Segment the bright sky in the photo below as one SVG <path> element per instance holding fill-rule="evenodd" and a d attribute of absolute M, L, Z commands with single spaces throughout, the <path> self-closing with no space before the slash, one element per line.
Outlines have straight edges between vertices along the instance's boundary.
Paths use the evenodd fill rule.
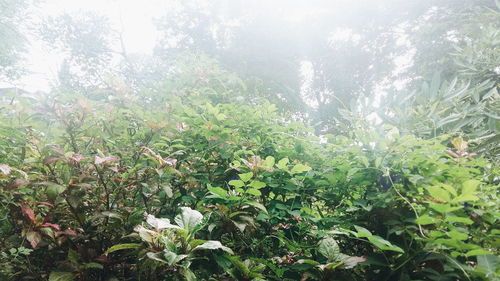
<path fill-rule="evenodd" d="M 74 13 L 80 11 L 92 11 L 106 16 L 109 18 L 114 29 L 122 31 L 125 45 L 128 52 L 135 53 L 150 53 L 158 35 L 154 25 L 152 19 L 163 14 L 172 7 L 173 1 L 169 0 L 149 0 L 145 1 L 129 0 L 88 0 L 84 1 L 72 0 L 46 0 L 33 9 L 32 14 L 34 18 L 38 21 L 48 16 L 56 16 L 65 13 Z M 31 91 L 42 90 L 47 91 L 50 87 L 50 81 L 55 80 L 59 66 L 61 62 L 61 57 L 54 50 L 47 46 L 36 40 L 29 40 L 30 44 L 29 51 L 26 57 L 27 65 L 32 74 L 22 79 L 16 86 Z"/>
<path fill-rule="evenodd" d="M 48 16 L 56 16 L 66 13 L 72 14 L 84 11 L 92 11 L 103 15 L 109 18 L 113 29 L 121 31 L 127 52 L 132 53 L 151 53 L 159 35 L 152 20 L 166 14 L 176 7 L 176 3 L 183 0 L 145 0 L 141 1 L 133 0 L 42 0 L 31 12 L 35 21 L 39 22 Z M 15 85 L 11 85 L 31 91 L 49 91 L 51 81 L 56 81 L 58 69 L 63 58 L 54 49 L 33 38 L 30 42 L 29 51 L 26 57 L 26 66 L 32 72 Z M 316 9 L 315 11 L 309 1 L 297 0 L 286 5 L 280 0 L 268 0 L 273 2 L 264 2 L 266 6 L 284 9 L 285 14 L 293 21 L 301 21 L 315 13 L 322 13 Z M 331 39 L 333 43 L 338 40 L 358 42 L 360 38 L 349 29 L 338 29 Z M 397 58 L 398 69 L 411 63 L 411 55 Z M 311 66 L 305 62 L 301 69 L 304 75 L 311 78 L 312 72 Z M 258 8 L 251 2 L 246 2 L 250 8 Z M 6 85 L 0 82 L 0 88 Z M 331 0 L 333 5 L 338 2 Z"/>

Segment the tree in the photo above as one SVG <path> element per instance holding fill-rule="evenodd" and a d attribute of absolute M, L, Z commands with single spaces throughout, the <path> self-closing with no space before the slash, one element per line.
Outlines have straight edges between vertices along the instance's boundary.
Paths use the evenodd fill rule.
<path fill-rule="evenodd" d="M 25 8 L 27 7 L 29 0 L 0 0 L 0 78 L 2 79 L 11 80 L 17 78 L 21 72 L 20 62 L 21 56 L 26 50 L 26 41 L 22 31 L 23 24 L 27 21 L 23 20 Z"/>

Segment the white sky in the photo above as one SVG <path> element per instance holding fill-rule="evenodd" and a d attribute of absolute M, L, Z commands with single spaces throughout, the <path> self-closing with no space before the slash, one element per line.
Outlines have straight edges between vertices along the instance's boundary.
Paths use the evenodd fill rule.
<path fill-rule="evenodd" d="M 174 1 L 170 0 L 149 0 L 145 1 L 129 0 L 88 0 L 84 1 L 72 0 L 46 0 L 32 9 L 31 14 L 35 21 L 39 22 L 44 18 L 48 16 L 56 16 L 65 13 L 75 13 L 81 11 L 93 11 L 108 17 L 114 29 L 122 31 L 125 45 L 128 52 L 133 53 L 151 53 L 158 35 L 157 31 L 152 21 L 154 17 L 159 17 L 172 7 Z M 31 91 L 35 91 L 39 90 L 46 91 L 50 89 L 50 82 L 55 80 L 62 59 L 60 55 L 48 46 L 37 40 L 29 39 L 29 51 L 26 57 L 26 66 L 32 73 L 24 78 L 16 84 L 10 86 L 16 86 Z"/>
<path fill-rule="evenodd" d="M 175 9 L 177 0 L 145 0 L 141 1 L 133 0 L 44 0 L 31 10 L 31 14 L 36 22 L 39 22 L 48 16 L 56 16 L 66 13 L 72 14 L 82 11 L 92 11 L 103 15 L 109 18 L 113 29 L 121 31 L 127 52 L 132 53 L 151 53 L 159 35 L 153 23 L 153 19 L 167 14 L 170 9 Z M 49 91 L 51 82 L 56 81 L 58 70 L 63 58 L 54 49 L 40 41 L 33 38 L 30 41 L 29 51 L 26 57 L 26 66 L 32 72 L 14 85 L 9 85 L 32 91 Z M 308 1 L 298 1 L 286 7 L 286 13 L 291 20 L 300 21 L 315 13 L 322 12 L 313 9 Z M 354 43 L 360 39 L 348 29 L 339 29 L 331 38 L 332 42 L 338 40 L 352 40 Z M 411 54 L 396 58 L 397 69 L 402 69 L 411 63 Z M 304 64 L 301 70 L 307 76 L 312 76 L 311 66 Z M 278 1 L 267 3 L 271 6 L 278 4 Z M 0 87 L 6 86 L 5 83 L 0 83 Z"/>

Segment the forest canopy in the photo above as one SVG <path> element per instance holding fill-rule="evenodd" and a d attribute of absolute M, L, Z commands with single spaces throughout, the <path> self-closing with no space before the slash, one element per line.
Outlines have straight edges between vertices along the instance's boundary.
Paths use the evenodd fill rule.
<path fill-rule="evenodd" d="M 47 0 L 0 0 L 0 280 L 255 280 L 500 280 L 499 176 L 500 84 L 500 1 L 489 0 L 256 1 L 226 0 L 147 1 L 143 4 L 115 1 L 90 2 Z M 130 27 L 156 38 L 146 50 L 142 37 L 130 36 Z M 48 63 L 55 67 L 55 73 L 49 72 Z M 68 9 L 72 4 L 85 9 Z"/>

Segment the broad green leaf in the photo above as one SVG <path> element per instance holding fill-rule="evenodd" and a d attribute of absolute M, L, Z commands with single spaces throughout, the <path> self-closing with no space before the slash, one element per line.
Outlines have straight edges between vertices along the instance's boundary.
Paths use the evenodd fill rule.
<path fill-rule="evenodd" d="M 70 281 L 74 280 L 76 276 L 71 272 L 51 272 L 49 276 L 49 277 L 48 281 Z"/>
<path fill-rule="evenodd" d="M 450 206 L 450 204 L 431 203 L 430 203 L 429 206 L 429 207 L 438 212 L 442 214 L 449 213 L 463 208 L 463 206 L 453 206 L 455 207 Z"/>
<path fill-rule="evenodd" d="M 476 196 L 472 194 L 469 194 L 465 193 L 467 194 L 462 194 L 452 200 L 452 203 L 460 203 L 470 201 L 476 201 L 480 199 Z"/>
<path fill-rule="evenodd" d="M 455 230 L 451 231 L 446 233 L 450 238 L 458 240 L 466 240 L 468 237 L 468 235 L 464 233 L 459 232 Z"/>
<path fill-rule="evenodd" d="M 474 180 L 466 180 L 462 185 L 462 193 L 460 194 L 473 194 L 475 193 L 477 188 L 481 183 L 480 181 Z"/>
<path fill-rule="evenodd" d="M 456 197 L 457 195 L 457 191 L 453 186 L 446 184 L 440 184 L 439 186 L 443 188 L 448 191 L 452 196 L 453 194 L 453 197 Z"/>
<path fill-rule="evenodd" d="M 100 270 L 104 269 L 103 265 L 98 263 L 92 262 L 88 263 L 86 263 L 79 267 L 82 269 L 102 269 Z"/>
<path fill-rule="evenodd" d="M 257 196 L 261 196 L 262 194 L 258 189 L 252 188 L 250 188 L 246 190 L 246 193 L 251 194 Z"/>
<path fill-rule="evenodd" d="M 197 225 L 201 223 L 203 219 L 203 215 L 199 212 L 188 207 L 181 207 L 182 212 L 178 215 L 174 219 L 177 224 L 178 225 L 182 228 L 188 231 L 193 230 Z"/>
<path fill-rule="evenodd" d="M 227 195 L 227 191 L 224 189 L 220 187 L 214 187 L 208 186 L 207 189 L 212 193 L 217 195 L 222 198 L 225 198 Z"/>
<path fill-rule="evenodd" d="M 288 158 L 284 158 L 280 160 L 276 165 L 279 169 L 283 170 L 287 170 L 288 168 L 287 166 L 289 162 L 289 159 Z"/>
<path fill-rule="evenodd" d="M 327 258 L 329 262 L 338 261 L 338 260 L 340 253 L 340 249 L 335 239 L 331 238 L 332 237 L 328 237 L 321 240 L 318 245 L 318 252 L 320 253 Z"/>
<path fill-rule="evenodd" d="M 249 173 L 239 174 L 240 179 L 244 182 L 248 182 L 253 176 L 253 172 L 247 172 Z"/>
<path fill-rule="evenodd" d="M 474 256 L 486 255 L 490 255 L 492 253 L 488 251 L 483 249 L 476 249 L 474 250 L 468 251 L 466 254 L 467 257 Z"/>
<path fill-rule="evenodd" d="M 170 266 L 171 266 L 175 265 L 182 260 L 188 257 L 188 255 L 183 254 L 179 255 L 173 252 L 168 250 L 164 250 L 163 253 L 163 257 L 167 262 Z"/>
<path fill-rule="evenodd" d="M 305 165 L 298 163 L 300 164 L 296 164 L 291 170 L 291 174 L 295 174 L 305 172 L 311 170 L 311 167 Z"/>
<path fill-rule="evenodd" d="M 179 271 L 180 271 L 181 275 L 184 277 L 185 281 L 196 281 L 198 280 L 196 276 L 190 269 L 183 267 L 181 267 Z"/>
<path fill-rule="evenodd" d="M 231 185 L 238 188 L 241 187 L 243 187 L 245 185 L 243 181 L 241 180 L 231 180 L 230 182 L 229 180 L 229 185 Z"/>
<path fill-rule="evenodd" d="M 52 201 L 54 201 L 57 197 L 58 196 L 66 190 L 66 187 L 61 185 L 55 184 L 49 184 L 46 189 L 47 197 Z"/>
<path fill-rule="evenodd" d="M 485 272 L 487 276 L 495 276 L 497 271 L 500 264 L 500 259 L 498 256 L 492 255 L 478 255 L 477 258 L 478 268 L 482 268 Z"/>
<path fill-rule="evenodd" d="M 272 168 L 275 164 L 275 158 L 272 156 L 267 156 L 264 162 L 265 167 L 270 168 Z"/>
<path fill-rule="evenodd" d="M 423 215 L 419 217 L 414 221 L 418 224 L 423 225 L 434 224 L 436 221 L 436 219 L 427 215 Z"/>
<path fill-rule="evenodd" d="M 395 251 L 395 252 L 404 253 L 404 250 L 401 248 L 393 244 L 379 236 L 375 235 L 368 237 L 368 239 L 371 243 L 377 247 L 382 250 Z"/>
<path fill-rule="evenodd" d="M 252 181 L 248 186 L 252 187 L 256 189 L 260 189 L 265 187 L 267 185 L 263 182 L 259 181 Z"/>
<path fill-rule="evenodd" d="M 438 200 L 447 202 L 450 201 L 450 196 L 449 192 L 442 188 L 438 186 L 428 186 L 424 188 L 429 192 L 429 193 L 432 197 Z"/>
<path fill-rule="evenodd" d="M 445 218 L 445 222 L 455 222 L 469 224 L 473 224 L 473 221 L 471 219 L 464 217 L 452 216 L 448 216 Z"/>
<path fill-rule="evenodd" d="M 201 250 L 205 249 L 210 250 L 220 249 L 228 253 L 233 255 L 234 254 L 232 250 L 231 249 L 227 247 L 222 245 L 220 241 L 217 241 L 211 240 L 197 246 L 193 249 L 193 251 L 197 250 Z"/>
<path fill-rule="evenodd" d="M 357 237 L 360 238 L 367 237 L 371 237 L 372 235 L 372 233 L 368 230 L 365 228 L 355 225 L 354 228 L 356 229 L 357 233 Z"/>
<path fill-rule="evenodd" d="M 245 202 L 245 204 L 255 207 L 260 210 L 267 214 L 268 212 L 264 205 L 258 202 L 254 201 L 249 201 Z"/>
<path fill-rule="evenodd" d="M 135 249 L 140 247 L 141 245 L 142 244 L 134 243 L 126 243 L 122 244 L 118 244 L 111 247 L 103 254 L 107 255 L 111 253 L 119 250 L 128 249 Z"/>

